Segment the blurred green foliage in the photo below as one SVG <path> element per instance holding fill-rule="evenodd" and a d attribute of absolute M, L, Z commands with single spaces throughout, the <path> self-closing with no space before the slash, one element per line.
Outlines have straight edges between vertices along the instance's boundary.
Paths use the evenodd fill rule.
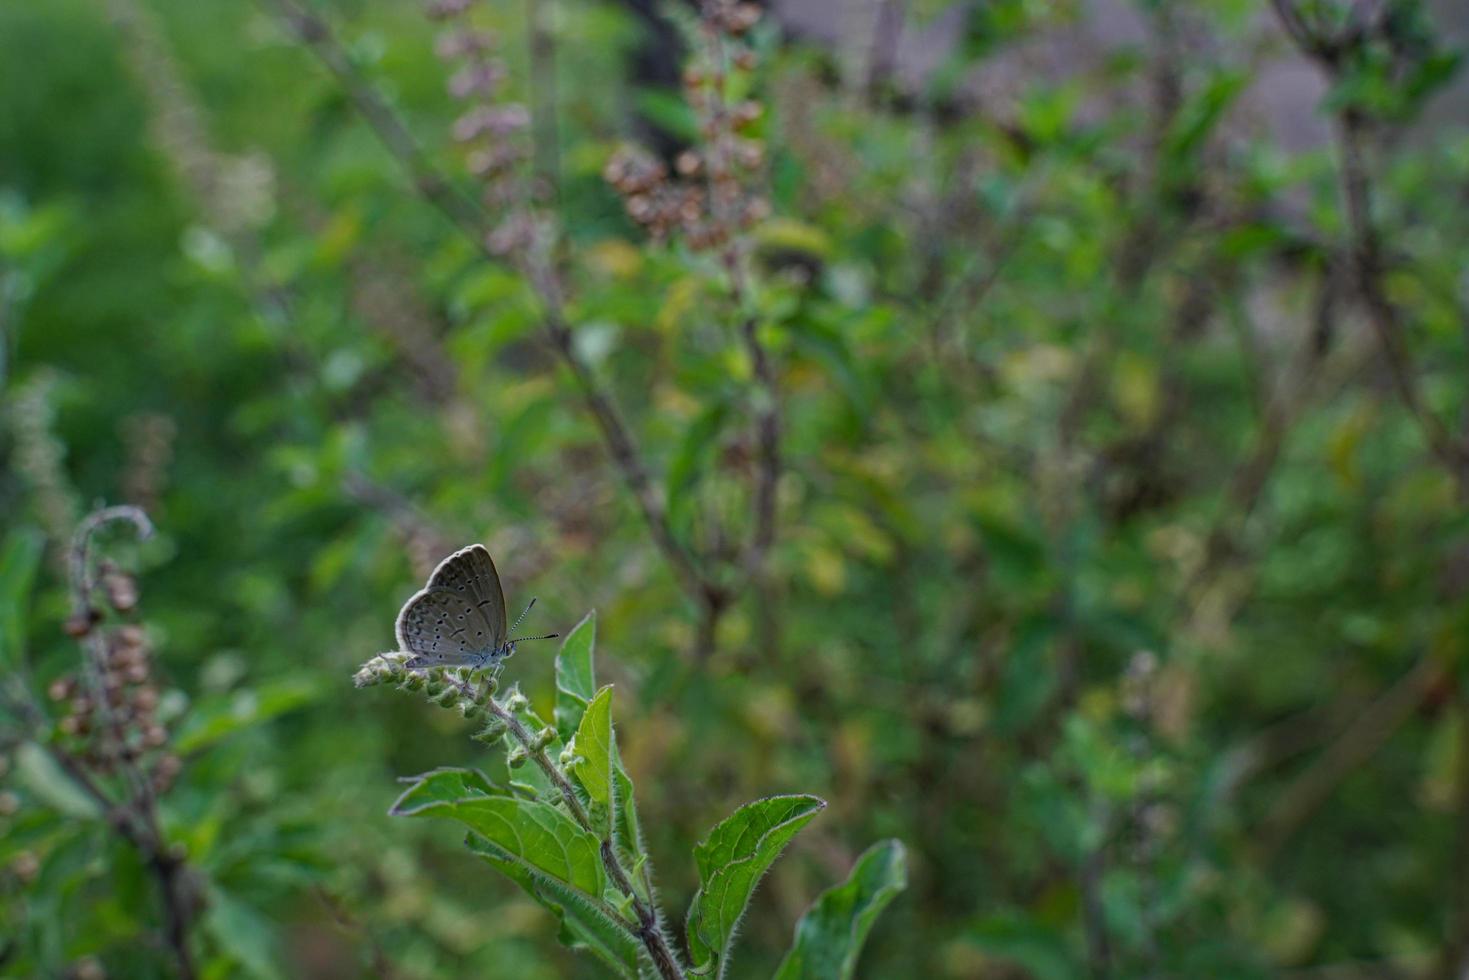
<path fill-rule="evenodd" d="M 575 353 L 622 406 L 678 541 L 703 555 L 750 531 L 754 366 L 737 324 L 747 314 L 777 367 L 782 446 L 777 533 L 757 589 L 736 580 L 714 626 L 656 547 L 571 373 L 543 341 L 544 298 L 515 264 L 493 263 L 420 197 L 335 81 L 264 5 L 183 0 L 0 1 L 0 514 L 0 640 L 7 690 L 37 696 L 78 667 L 63 562 L 73 525 L 99 499 L 144 505 L 159 531 L 145 543 L 110 534 L 103 550 L 140 574 L 144 623 L 166 687 L 158 709 L 183 768 L 159 815 L 202 883 L 195 954 L 203 976 L 600 976 L 596 962 L 558 947 L 555 918 L 464 852 L 437 821 L 392 821 L 393 779 L 443 766 L 485 766 L 472 724 L 410 699 L 350 690 L 351 670 L 391 642 L 394 613 L 440 556 L 477 539 L 493 550 L 513 607 L 539 594 L 536 623 L 562 630 L 596 607 L 603 679 L 617 684 L 617 734 L 666 909 L 687 909 L 699 885 L 691 855 L 708 828 L 756 795 L 811 792 L 830 803 L 764 881 L 738 936 L 733 976 L 771 975 L 797 933 L 815 935 L 833 907 L 882 906 L 871 842 L 896 837 L 907 851 L 909 886 L 874 924 L 858 972 L 871 976 L 1262 976 L 1365 962 L 1400 976 L 1447 975 L 1469 944 L 1469 714 L 1466 480 L 1423 436 L 1428 417 L 1462 447 L 1469 306 L 1469 147 L 1454 54 L 1418 3 L 1303 3 L 1308 28 L 1345 41 L 1316 55 L 1324 76 L 1315 147 L 1288 151 L 1258 114 L 1263 61 L 1293 57 L 1286 30 L 1235 0 L 1136 3 L 1140 35 L 1064 78 L 1024 62 L 1024 52 L 1085 19 L 1078 4 L 999 2 L 967 10 L 938 66 L 917 85 L 870 70 L 871 44 L 833 50 L 762 24 L 753 36 L 770 215 L 748 232 L 755 286 L 739 308 L 714 257 L 640 232 L 601 173 L 621 142 L 695 139 L 681 94 L 642 81 L 643 23 L 619 3 L 556 0 L 557 214 Z M 144 863 L 44 749 L 64 706 L 0 715 L 0 973 L 24 976 L 168 976 L 158 897 Z M 463 177 L 433 26 L 410 4 L 333 0 L 317 8 L 438 167 Z M 1363 135 L 1371 235 L 1417 415 L 1406 407 L 1363 286 L 1362 232 L 1343 203 L 1343 131 Z M 499 34 L 514 88 L 528 83 L 525 4 L 483 3 L 475 16 Z M 527 647 L 506 668 L 560 724 L 550 653 Z M 991 70 L 1014 91 L 977 98 L 972 78 Z M 916 4 L 911 31 L 948 14 Z"/>

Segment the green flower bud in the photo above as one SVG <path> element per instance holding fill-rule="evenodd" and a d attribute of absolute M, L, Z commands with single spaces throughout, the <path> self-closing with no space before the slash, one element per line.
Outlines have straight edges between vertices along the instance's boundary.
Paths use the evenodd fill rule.
<path fill-rule="evenodd" d="M 487 719 L 485 724 L 481 730 L 472 736 L 473 739 L 490 746 L 497 744 L 503 738 L 508 728 L 501 719 L 492 716 Z"/>

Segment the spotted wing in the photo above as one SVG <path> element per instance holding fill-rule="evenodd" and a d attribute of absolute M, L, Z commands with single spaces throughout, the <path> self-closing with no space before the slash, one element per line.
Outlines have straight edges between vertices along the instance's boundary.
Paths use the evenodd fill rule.
<path fill-rule="evenodd" d="M 489 624 L 479 609 L 468 599 L 457 592 L 442 588 L 428 588 L 411 597 L 400 612 L 396 625 L 397 636 L 401 649 L 417 655 L 406 664 L 410 667 L 449 666 L 478 666 L 490 659 L 499 648 Z"/>
<path fill-rule="evenodd" d="M 440 563 L 431 576 L 425 591 L 443 589 L 467 599 L 478 610 L 491 631 L 492 649 L 499 649 L 507 638 L 507 619 L 503 591 L 497 571 L 487 550 L 481 544 L 474 544 L 454 553 Z"/>

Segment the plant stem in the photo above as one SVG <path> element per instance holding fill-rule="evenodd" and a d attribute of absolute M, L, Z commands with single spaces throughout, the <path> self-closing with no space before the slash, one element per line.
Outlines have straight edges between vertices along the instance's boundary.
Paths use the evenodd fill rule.
<path fill-rule="evenodd" d="M 81 762 L 55 745 L 46 746 L 54 758 L 102 808 L 114 830 L 140 851 L 150 872 L 156 878 L 162 898 L 165 940 L 175 959 L 179 977 L 190 980 L 197 976 L 188 941 L 196 906 L 189 881 L 186 860 L 172 848 L 161 829 L 152 783 L 123 751 L 116 758 L 128 786 L 126 802 L 118 803 L 93 779 Z M 97 510 L 82 521 L 75 532 L 68 556 L 68 569 L 75 613 L 90 624 L 93 616 L 92 596 L 96 588 L 89 555 L 92 535 L 103 525 L 112 522 L 130 522 L 141 539 L 151 536 L 154 528 L 144 512 L 135 506 L 114 506 Z M 126 741 L 126 732 L 110 706 L 102 680 L 107 652 L 105 635 L 90 627 L 82 642 L 85 655 L 85 671 L 98 714 L 120 748 Z"/>
<path fill-rule="evenodd" d="M 450 678 L 451 682 L 469 697 L 475 698 L 498 719 L 506 725 L 511 734 L 557 789 L 575 821 L 584 829 L 599 837 L 602 862 L 615 887 L 630 899 L 637 919 L 633 932 L 642 943 L 663 980 L 683 980 L 685 974 L 664 931 L 656 908 L 639 896 L 618 857 L 609 832 L 605 837 L 597 833 L 569 778 L 549 757 L 544 748 L 535 747 L 534 737 L 519 718 L 490 694 L 480 699 L 466 684 Z"/>

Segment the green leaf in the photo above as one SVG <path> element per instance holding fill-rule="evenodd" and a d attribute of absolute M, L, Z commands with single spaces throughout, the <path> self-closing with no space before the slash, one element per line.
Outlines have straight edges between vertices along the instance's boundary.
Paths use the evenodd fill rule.
<path fill-rule="evenodd" d="M 7 534 L 0 556 L 0 666 L 11 668 L 19 662 L 24 647 L 26 624 L 26 608 L 43 550 L 44 536 L 34 528 L 22 528 Z"/>
<path fill-rule="evenodd" d="M 18 747 L 14 755 L 17 781 L 58 813 L 79 819 L 92 819 L 101 815 L 97 802 L 74 781 L 45 749 L 32 742 L 25 742 Z"/>
<path fill-rule="evenodd" d="M 798 831 L 804 827 L 827 804 L 821 799 L 808 795 L 776 796 L 748 803 L 715 827 L 694 852 L 701 885 L 691 904 L 686 925 L 689 948 L 696 973 L 723 976 L 737 925 L 759 880 Z"/>
<path fill-rule="evenodd" d="M 1250 77 L 1240 72 L 1224 72 L 1209 80 L 1180 110 L 1165 137 L 1163 150 L 1170 165 L 1179 166 L 1187 159 L 1195 156 L 1225 113 L 1243 91 Z"/>
<path fill-rule="evenodd" d="M 392 806 L 390 813 L 401 816 L 412 816 L 427 808 L 440 804 L 452 804 L 478 796 L 505 795 L 497 790 L 481 772 L 470 769 L 445 767 L 402 780 L 411 784 Z"/>
<path fill-rule="evenodd" d="M 598 839 L 553 805 L 516 797 L 472 795 L 458 800 L 436 799 L 437 793 L 426 791 L 415 785 L 390 812 L 399 816 L 429 816 L 457 820 L 500 850 L 503 857 L 537 879 L 559 882 L 600 901 L 605 885 L 605 874 L 600 858 Z M 443 783 L 432 772 L 425 779 L 438 785 Z"/>
<path fill-rule="evenodd" d="M 593 663 L 596 625 L 595 610 L 587 614 L 567 635 L 555 660 L 556 694 L 554 714 L 557 730 L 563 742 L 568 742 L 577 730 L 583 714 L 596 689 Z"/>
<path fill-rule="evenodd" d="M 603 825 L 599 828 L 604 835 L 610 834 L 613 802 L 613 775 L 614 743 L 610 707 L 611 685 L 601 689 L 585 710 L 575 738 L 578 761 L 571 767 L 593 803 L 600 805 L 599 811 L 604 817 Z"/>
<path fill-rule="evenodd" d="M 259 980 L 278 980 L 286 975 L 280 966 L 278 933 L 272 923 L 257 910 L 217 888 L 210 890 L 204 925 L 206 930 L 226 953 L 243 968 L 246 974 Z"/>
<path fill-rule="evenodd" d="M 629 931 L 629 927 L 618 922 L 604 906 L 589 902 L 586 896 L 555 880 L 534 876 L 498 846 L 471 834 L 465 842 L 471 851 L 521 886 L 527 893 L 556 917 L 562 926 L 561 941 L 570 948 L 590 953 L 620 976 L 634 978 L 640 976 L 642 947 Z"/>
<path fill-rule="evenodd" d="M 657 127 L 687 142 L 696 143 L 700 138 L 700 130 L 697 116 L 682 96 L 657 89 L 644 89 L 638 93 L 636 100 L 638 111 Z"/>
<path fill-rule="evenodd" d="M 859 858 L 845 882 L 822 893 L 797 923 L 793 946 L 777 971 L 775 980 L 849 980 L 854 974 L 858 957 L 869 932 L 881 912 L 907 885 L 906 856 L 902 844 L 896 840 L 887 840 L 874 845 Z"/>
<path fill-rule="evenodd" d="M 241 731 L 263 723 L 307 704 L 317 696 L 320 687 L 313 682 L 295 678 L 287 678 L 197 702 L 190 712 L 188 722 L 175 739 L 174 748 L 181 753 L 193 753 L 209 747 Z"/>

